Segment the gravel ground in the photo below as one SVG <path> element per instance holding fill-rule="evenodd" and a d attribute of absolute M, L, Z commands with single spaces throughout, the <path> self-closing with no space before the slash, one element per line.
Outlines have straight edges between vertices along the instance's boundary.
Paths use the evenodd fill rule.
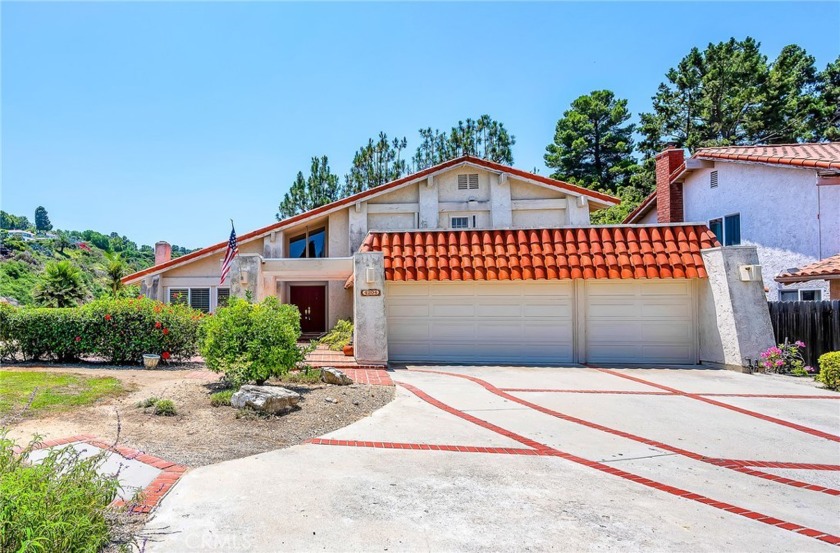
<path fill-rule="evenodd" d="M 12 425 L 11 436 L 24 441 L 36 433 L 47 439 L 64 437 L 82 433 L 93 434 L 108 442 L 115 440 L 119 426 L 119 443 L 189 467 L 201 466 L 290 446 L 348 425 L 362 418 L 391 401 L 394 394 L 393 387 L 358 385 L 341 387 L 322 384 L 281 384 L 303 395 L 298 410 L 277 417 L 241 416 L 237 410 L 230 407 L 211 407 L 209 395 L 220 389 L 217 375 L 202 368 L 173 369 L 149 371 L 136 369 L 34 366 L 9 368 L 2 370 L 33 370 L 117 377 L 123 381 L 128 391 L 122 397 L 105 399 L 91 406 L 59 414 L 20 421 Z M 172 399 L 179 413 L 172 417 L 154 416 L 150 411 L 135 407 L 136 403 L 151 396 Z M 337 403 L 327 401 L 327 397 L 335 399 Z"/>

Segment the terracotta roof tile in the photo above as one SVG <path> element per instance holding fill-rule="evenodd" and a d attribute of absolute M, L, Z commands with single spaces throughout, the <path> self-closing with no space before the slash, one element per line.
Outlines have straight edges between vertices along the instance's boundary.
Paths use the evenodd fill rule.
<path fill-rule="evenodd" d="M 699 149 L 693 157 L 704 159 L 715 159 L 787 165 L 828 169 L 840 169 L 840 142 L 831 142 L 827 143 L 814 143 L 750 146 L 713 147 Z"/>
<path fill-rule="evenodd" d="M 821 280 L 825 278 L 840 278 L 840 254 L 832 256 L 798 269 L 783 272 L 774 278 L 778 282 L 786 283 L 803 282 L 814 280 Z"/>
<path fill-rule="evenodd" d="M 548 280 L 571 279 L 701 278 L 707 277 L 700 250 L 721 245 L 705 225 L 669 226 L 622 227 L 616 226 L 552 229 L 373 232 L 366 237 L 360 251 L 383 251 L 386 280 L 396 281 L 437 280 Z"/>

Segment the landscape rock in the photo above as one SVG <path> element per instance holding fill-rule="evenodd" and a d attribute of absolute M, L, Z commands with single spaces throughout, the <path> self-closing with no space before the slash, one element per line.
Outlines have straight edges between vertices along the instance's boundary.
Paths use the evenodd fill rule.
<path fill-rule="evenodd" d="M 329 368 L 323 368 L 321 372 L 321 380 L 328 384 L 341 385 L 349 385 L 354 382 L 343 372 L 335 368 L 327 367 Z"/>
<path fill-rule="evenodd" d="M 338 400 L 334 398 L 330 397 L 326 397 L 325 400 L 325 401 L 329 403 L 336 404 L 338 403 Z"/>
<path fill-rule="evenodd" d="M 231 398 L 231 406 L 240 409 L 249 408 L 261 412 L 269 414 L 277 414 L 290 410 L 296 406 L 302 397 L 296 392 L 281 387 L 269 386 L 243 385 L 240 390 L 233 394 Z"/>

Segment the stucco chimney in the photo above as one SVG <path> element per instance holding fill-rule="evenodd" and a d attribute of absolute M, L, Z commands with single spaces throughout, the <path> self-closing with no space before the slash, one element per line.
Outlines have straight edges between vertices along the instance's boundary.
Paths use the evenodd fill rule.
<path fill-rule="evenodd" d="M 659 223 L 683 222 L 684 218 L 683 201 L 683 191 L 681 183 L 670 183 L 670 176 L 678 167 L 684 163 L 684 149 L 676 148 L 676 144 L 668 144 L 665 150 L 655 157 L 657 219 Z"/>
<path fill-rule="evenodd" d="M 159 265 L 166 262 L 170 261 L 171 257 L 171 246 L 168 242 L 164 241 L 160 241 L 155 244 L 155 265 Z"/>

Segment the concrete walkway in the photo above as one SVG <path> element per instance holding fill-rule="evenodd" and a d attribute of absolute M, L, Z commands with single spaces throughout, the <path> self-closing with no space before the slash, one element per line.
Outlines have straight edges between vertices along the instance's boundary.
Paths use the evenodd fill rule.
<path fill-rule="evenodd" d="M 468 367 L 436 366 L 394 371 L 392 375 L 398 386 L 396 400 L 366 419 L 307 444 L 189 471 L 166 497 L 148 525 L 160 541 L 147 543 L 146 551 L 532 551 L 555 550 L 805 551 L 836 550 L 840 531 L 840 394 L 819 390 L 805 380 L 696 369 L 636 369 Z"/>

